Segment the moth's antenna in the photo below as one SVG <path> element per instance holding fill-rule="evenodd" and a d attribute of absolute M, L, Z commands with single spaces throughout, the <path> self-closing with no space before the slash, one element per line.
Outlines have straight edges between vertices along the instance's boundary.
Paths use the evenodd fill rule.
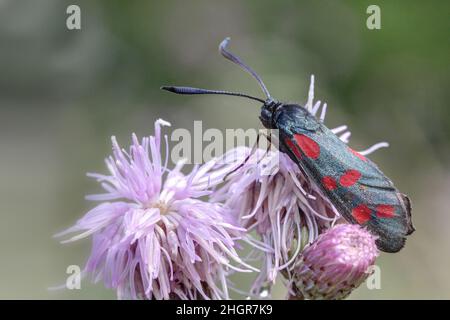
<path fill-rule="evenodd" d="M 245 94 L 236 92 L 223 91 L 219 90 L 209 90 L 205 89 L 188 87 L 168 86 L 163 86 L 159 88 L 163 90 L 164 90 L 178 94 L 186 95 L 205 94 L 211 94 L 226 95 L 233 96 L 242 97 L 258 101 L 262 103 L 266 102 L 262 99 Z"/>
<path fill-rule="evenodd" d="M 260 86 L 262 90 L 268 99 L 272 99 L 271 96 L 262 80 L 257 73 L 248 66 L 237 56 L 227 50 L 227 46 L 231 38 L 227 37 L 220 43 L 219 48 L 219 52 L 227 59 L 231 61 L 236 64 L 249 73 L 256 79 Z"/>

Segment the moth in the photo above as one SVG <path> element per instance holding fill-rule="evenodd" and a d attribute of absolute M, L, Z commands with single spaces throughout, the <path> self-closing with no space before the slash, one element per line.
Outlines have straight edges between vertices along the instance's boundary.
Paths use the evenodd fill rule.
<path fill-rule="evenodd" d="M 299 104 L 286 103 L 280 102 L 272 98 L 261 78 L 237 56 L 226 49 L 230 39 L 226 38 L 219 46 L 220 53 L 226 58 L 239 66 L 254 77 L 259 84 L 267 99 L 262 99 L 242 93 L 186 87 L 164 86 L 160 89 L 179 94 L 216 94 L 243 97 L 263 103 L 259 117 L 262 123 L 267 129 L 279 129 L 279 150 L 287 154 L 312 181 L 316 184 L 329 199 L 346 221 L 366 227 L 372 233 L 378 237 L 376 242 L 379 249 L 386 252 L 398 252 L 404 245 L 407 236 L 415 230 L 412 223 L 411 214 L 411 203 L 408 197 L 397 189 L 389 178 L 369 159 L 349 147 L 319 120 L 304 107 Z"/>

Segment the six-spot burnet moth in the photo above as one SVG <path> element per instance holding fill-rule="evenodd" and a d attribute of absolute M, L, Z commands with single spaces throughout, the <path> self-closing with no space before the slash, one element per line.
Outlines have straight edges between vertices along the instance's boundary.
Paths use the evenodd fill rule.
<path fill-rule="evenodd" d="M 229 60 L 238 65 L 253 76 L 258 82 L 266 97 L 265 100 L 242 93 L 186 87 L 165 86 L 160 88 L 178 94 L 218 94 L 245 97 L 263 103 L 260 118 L 263 125 L 269 129 L 278 129 L 280 137 L 279 146 L 280 151 L 288 154 L 293 161 L 316 183 L 346 220 L 351 223 L 356 223 L 366 227 L 373 233 L 378 236 L 377 243 L 380 250 L 387 252 L 397 252 L 403 247 L 407 236 L 414 231 L 411 219 L 411 206 L 409 198 L 395 187 L 390 179 L 384 175 L 372 161 L 350 148 L 319 120 L 304 107 L 298 104 L 286 104 L 273 99 L 259 76 L 238 57 L 226 49 L 230 38 L 226 38 L 219 46 L 220 53 Z"/>

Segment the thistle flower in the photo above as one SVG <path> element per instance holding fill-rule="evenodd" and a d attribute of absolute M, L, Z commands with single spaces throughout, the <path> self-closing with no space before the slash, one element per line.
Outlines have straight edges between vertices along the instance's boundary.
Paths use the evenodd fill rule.
<path fill-rule="evenodd" d="M 210 193 L 210 189 L 222 181 L 229 168 L 225 166 L 220 170 L 211 170 L 217 164 L 214 160 L 194 169 L 189 175 L 183 175 L 181 171 L 185 163 L 179 162 L 172 171 L 167 167 L 168 158 L 162 163 L 160 145 L 161 140 L 160 125 L 171 125 L 161 119 L 155 122 L 155 136 L 146 137 L 139 141 L 135 134 L 132 138 L 132 144 L 128 152 L 121 148 L 113 136 L 113 156 L 106 159 L 109 175 L 97 174 L 88 174 L 101 184 L 106 193 L 88 196 L 88 199 L 102 202 L 90 211 L 71 228 L 60 234 L 79 233 L 66 241 L 73 241 L 92 235 L 92 250 L 84 271 L 92 276 L 95 281 L 103 280 L 106 286 L 116 289 L 119 298 L 174 299 L 229 299 L 226 277 L 230 271 L 249 272 L 256 269 L 241 260 L 236 251 L 236 242 L 245 237 L 245 229 L 238 227 L 234 213 L 228 208 L 219 203 L 199 199 Z"/>
<path fill-rule="evenodd" d="M 211 196 L 211 200 L 221 202 L 238 212 L 238 218 L 241 225 L 250 231 L 255 231 L 262 244 L 258 243 L 254 245 L 255 250 L 252 258 L 263 255 L 263 262 L 261 272 L 256 279 L 250 291 L 250 296 L 259 296 L 263 293 L 269 292 L 279 273 L 287 276 L 289 269 L 302 249 L 305 243 L 311 243 L 323 232 L 330 228 L 342 218 L 336 209 L 313 181 L 300 170 L 297 164 L 292 161 L 286 154 L 275 151 L 267 152 L 261 149 L 251 150 L 247 148 L 238 148 L 229 151 L 223 158 L 222 163 L 228 163 L 227 158 L 240 159 L 241 166 L 230 175 L 226 183 L 218 188 Z M 305 107 L 311 114 L 317 116 L 323 122 L 325 118 L 327 107 L 326 103 L 322 105 L 320 101 L 314 102 L 314 76 L 312 76 L 307 101 Z M 348 143 L 351 133 L 347 130 L 347 126 L 343 125 L 331 130 L 344 142 Z M 365 156 L 379 148 L 389 146 L 384 142 L 375 145 L 360 153 Z"/>
<path fill-rule="evenodd" d="M 369 267 L 373 265 L 378 254 L 378 250 L 375 243 L 376 237 L 372 236 L 368 231 L 358 225 L 340 224 L 328 230 L 322 234 L 310 245 L 305 248 L 301 255 L 299 255 L 292 269 L 292 278 L 290 288 L 290 299 L 342 299 L 349 295 L 353 289 L 359 286 L 369 275 Z"/>
<path fill-rule="evenodd" d="M 324 197 L 315 186 L 309 184 L 296 164 L 285 154 L 271 151 L 267 153 L 263 150 L 259 149 L 244 162 L 242 166 L 235 174 L 231 175 L 229 181 L 223 186 L 217 189 L 211 197 L 213 201 L 223 202 L 226 206 L 234 209 L 238 214 L 238 219 L 244 228 L 255 231 L 261 239 L 262 244 L 255 241 L 254 246 L 255 250 L 254 257 L 263 259 L 260 273 L 251 290 L 251 295 L 259 295 L 274 283 L 279 272 L 283 270 L 293 263 L 295 258 L 300 252 L 302 248 L 302 242 L 297 240 L 306 237 L 308 242 L 312 242 L 322 231 L 330 227 L 333 222 L 338 216 L 328 199 Z M 273 175 L 265 175 L 261 170 L 268 170 L 267 163 L 275 164 L 274 157 L 279 157 L 278 168 Z M 241 155 L 241 159 L 252 152 L 247 148 L 239 148 L 231 151 L 224 156 L 228 157 L 232 153 Z"/>

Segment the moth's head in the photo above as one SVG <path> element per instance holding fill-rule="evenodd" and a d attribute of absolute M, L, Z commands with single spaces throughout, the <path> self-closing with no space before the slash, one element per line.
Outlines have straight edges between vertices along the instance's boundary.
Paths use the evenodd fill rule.
<path fill-rule="evenodd" d="M 265 127 L 269 129 L 276 129 L 275 118 L 275 112 L 276 112 L 278 108 L 282 106 L 282 103 L 279 102 L 270 98 L 266 100 L 261 108 L 261 113 L 259 118 L 264 126 Z"/>

